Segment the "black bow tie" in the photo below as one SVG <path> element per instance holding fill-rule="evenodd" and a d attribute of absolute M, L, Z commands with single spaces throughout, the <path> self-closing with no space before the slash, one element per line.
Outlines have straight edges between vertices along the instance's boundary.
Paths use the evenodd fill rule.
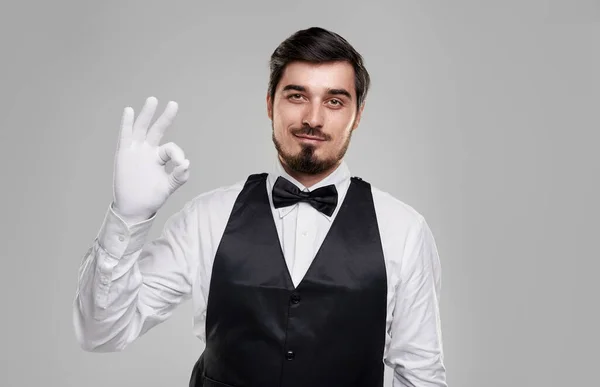
<path fill-rule="evenodd" d="M 300 201 L 304 201 L 308 203 L 316 209 L 328 216 L 332 215 L 337 205 L 338 194 L 334 184 L 322 187 L 310 192 L 303 192 L 295 185 L 288 180 L 280 176 L 275 182 L 272 193 L 274 206 L 276 208 L 289 206 L 295 204 Z"/>

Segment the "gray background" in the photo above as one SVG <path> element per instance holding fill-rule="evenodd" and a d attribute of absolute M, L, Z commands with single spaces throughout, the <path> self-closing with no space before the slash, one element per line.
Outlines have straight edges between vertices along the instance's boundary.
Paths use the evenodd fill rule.
<path fill-rule="evenodd" d="M 236 2 L 19 2 L 0 6 L 0 123 L 2 151 L 1 296 L 0 386 L 184 386 L 203 345 L 191 335 L 191 303 L 183 304 L 169 321 L 155 328 L 122 353 L 94 354 L 83 352 L 75 342 L 70 316 L 79 263 L 98 231 L 112 196 L 112 170 L 122 109 L 131 105 L 137 114 L 147 96 L 157 96 L 160 113 L 171 98 L 180 104 L 179 114 L 163 141 L 175 141 L 191 161 L 191 179 L 161 208 L 150 237 L 157 237 L 167 218 L 195 195 L 272 167 L 275 155 L 265 105 L 269 56 L 278 44 L 294 31 L 316 25 L 341 33 L 364 55 L 373 83 L 362 122 L 346 157 L 352 172 L 416 208 L 426 217 L 436 237 L 443 267 L 441 310 L 448 381 L 452 387 L 511 386 L 591 386 L 598 382 L 598 234 L 600 230 L 598 132 L 600 92 L 600 5 L 598 1 L 446 1 L 332 2 L 307 0 Z M 386 370 L 387 386 L 391 380 L 391 369 Z"/>

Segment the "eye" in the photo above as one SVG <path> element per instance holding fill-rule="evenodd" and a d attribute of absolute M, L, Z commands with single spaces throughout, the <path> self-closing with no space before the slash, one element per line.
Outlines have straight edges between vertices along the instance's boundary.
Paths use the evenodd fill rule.
<path fill-rule="evenodd" d="M 337 106 L 341 106 L 343 105 L 342 101 L 341 101 L 337 99 L 333 99 L 328 102 L 332 103 L 332 105 Z"/>
<path fill-rule="evenodd" d="M 288 96 L 289 99 L 293 99 L 297 100 L 303 97 L 302 96 L 302 95 L 297 93 L 296 94 L 292 94 Z"/>

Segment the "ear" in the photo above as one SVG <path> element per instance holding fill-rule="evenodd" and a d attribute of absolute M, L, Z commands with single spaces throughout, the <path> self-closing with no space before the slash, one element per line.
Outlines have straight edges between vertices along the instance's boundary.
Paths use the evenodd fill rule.
<path fill-rule="evenodd" d="M 355 130 L 359 125 L 362 115 L 365 106 L 365 102 L 363 102 L 357 112 L 355 120 L 353 125 L 352 130 Z"/>
<path fill-rule="evenodd" d="M 267 110 L 267 114 L 270 120 L 274 119 L 273 118 L 273 102 L 269 93 L 267 92 L 266 100 Z"/>

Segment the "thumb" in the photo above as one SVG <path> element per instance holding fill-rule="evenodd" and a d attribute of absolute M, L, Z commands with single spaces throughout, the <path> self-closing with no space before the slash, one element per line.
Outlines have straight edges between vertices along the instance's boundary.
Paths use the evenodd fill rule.
<path fill-rule="evenodd" d="M 169 176 L 169 181 L 171 186 L 174 190 L 178 188 L 182 185 L 188 180 L 189 176 L 189 169 L 190 161 L 186 158 L 181 164 L 175 166 L 173 170 Z"/>

